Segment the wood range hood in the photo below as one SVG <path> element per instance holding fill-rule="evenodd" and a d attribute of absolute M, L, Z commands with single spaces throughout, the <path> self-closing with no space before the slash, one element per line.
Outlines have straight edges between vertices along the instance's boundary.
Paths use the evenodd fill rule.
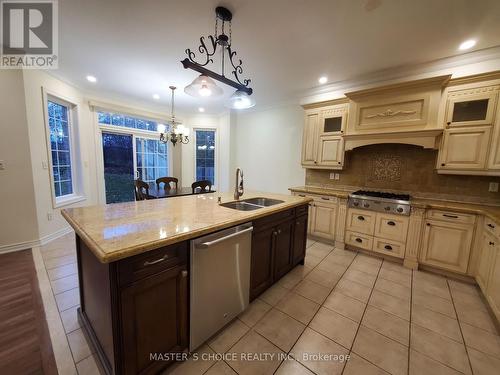
<path fill-rule="evenodd" d="M 349 101 L 349 117 L 344 139 L 346 151 L 367 145 L 392 143 L 414 145 L 431 149 L 438 149 L 443 131 L 443 123 L 439 120 L 442 108 L 440 106 L 442 93 L 444 88 L 450 80 L 451 75 L 445 75 L 436 77 L 401 83 L 352 92 L 345 94 Z"/>

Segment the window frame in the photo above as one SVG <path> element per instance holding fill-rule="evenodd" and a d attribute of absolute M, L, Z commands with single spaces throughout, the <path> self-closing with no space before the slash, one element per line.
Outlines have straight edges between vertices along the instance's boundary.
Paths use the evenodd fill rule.
<path fill-rule="evenodd" d="M 214 164 L 215 162 L 214 169 L 214 182 L 213 187 L 216 191 L 218 189 L 219 171 L 219 129 L 216 127 L 196 127 L 196 126 L 192 128 L 193 134 L 193 163 L 194 167 L 193 172 L 193 180 L 197 182 L 197 159 L 196 157 L 197 131 L 213 131 L 215 134 L 215 141 Z"/>
<path fill-rule="evenodd" d="M 52 203 L 53 208 L 59 208 L 85 200 L 86 198 L 83 193 L 81 173 L 81 160 L 79 156 L 79 145 L 77 144 L 78 124 L 78 105 L 70 99 L 58 94 L 42 88 L 42 97 L 46 139 L 47 155 L 49 174 Z M 68 108 L 68 124 L 70 164 L 71 173 L 72 193 L 62 196 L 56 197 L 54 172 L 53 171 L 54 164 L 53 164 L 50 133 L 50 128 L 48 106 L 48 101 L 50 101 Z"/>

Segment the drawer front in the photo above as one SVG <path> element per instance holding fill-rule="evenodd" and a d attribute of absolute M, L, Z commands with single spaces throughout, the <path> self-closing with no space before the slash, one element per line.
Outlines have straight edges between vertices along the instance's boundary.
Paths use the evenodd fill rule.
<path fill-rule="evenodd" d="M 489 233 L 496 237 L 500 238 L 500 227 L 497 223 L 490 219 L 486 217 L 485 216 L 484 225 L 484 230 Z"/>
<path fill-rule="evenodd" d="M 354 246 L 360 248 L 368 250 L 371 250 L 373 245 L 373 238 L 364 234 L 348 231 L 346 231 L 346 236 L 345 240 L 346 244 Z"/>
<path fill-rule="evenodd" d="M 385 239 L 375 237 L 373 241 L 373 246 L 372 250 L 376 252 L 393 256 L 400 258 L 404 258 L 405 250 L 405 245 L 406 244 L 394 241 L 389 241 Z"/>
<path fill-rule="evenodd" d="M 406 240 L 408 228 L 409 221 L 408 217 L 406 217 L 388 214 L 378 213 L 376 217 L 375 230 L 375 236 L 381 238 L 398 242 L 404 243 Z"/>
<path fill-rule="evenodd" d="M 327 196 L 321 195 L 323 196 L 313 195 L 315 196 L 311 196 L 315 201 L 325 203 L 330 203 L 335 204 L 338 202 L 338 198 L 333 196 Z"/>
<path fill-rule="evenodd" d="M 273 226 L 277 224 L 277 222 L 284 221 L 284 220 L 291 219 L 295 217 L 295 209 L 287 209 L 289 210 L 282 211 L 272 215 L 253 221 L 254 230 L 258 230 L 260 228 L 264 228 L 269 226 Z"/>
<path fill-rule="evenodd" d="M 427 213 L 427 217 L 430 219 L 440 220 L 445 221 L 459 223 L 464 223 L 473 224 L 475 221 L 475 215 L 471 214 L 452 212 L 453 211 L 435 210 L 429 210 Z"/>
<path fill-rule="evenodd" d="M 355 209 L 349 209 L 347 214 L 346 229 L 350 231 L 361 233 L 369 235 L 373 235 L 375 226 L 376 217 L 376 213 L 368 211 Z"/>
<path fill-rule="evenodd" d="M 121 285 L 125 285 L 163 271 L 178 265 L 187 263 L 188 251 L 188 242 L 185 241 L 180 243 L 154 250 L 125 259 L 119 262 L 118 267 L 119 281 Z"/>

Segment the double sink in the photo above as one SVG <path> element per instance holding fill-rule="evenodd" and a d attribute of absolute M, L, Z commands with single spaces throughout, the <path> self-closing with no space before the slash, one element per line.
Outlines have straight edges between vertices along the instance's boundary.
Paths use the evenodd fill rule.
<path fill-rule="evenodd" d="M 260 209 L 266 207 L 275 205 L 280 203 L 284 203 L 284 201 L 280 200 L 262 197 L 258 197 L 254 198 L 251 198 L 238 201 L 234 201 L 221 204 L 219 205 L 221 206 L 237 210 L 244 211 L 250 211 Z"/>

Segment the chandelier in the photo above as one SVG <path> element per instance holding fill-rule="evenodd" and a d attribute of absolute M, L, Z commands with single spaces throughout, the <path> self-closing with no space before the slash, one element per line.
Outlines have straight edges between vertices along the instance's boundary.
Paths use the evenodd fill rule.
<path fill-rule="evenodd" d="M 184 127 L 182 124 L 175 119 L 174 110 L 174 93 L 177 87 L 173 86 L 169 86 L 172 92 L 171 107 L 171 117 L 169 127 L 169 132 L 167 132 L 167 126 L 163 124 L 158 124 L 157 129 L 158 133 L 160 133 L 160 141 L 163 143 L 167 143 L 171 141 L 174 147 L 178 141 L 182 144 L 186 144 L 189 143 L 189 128 Z"/>
<path fill-rule="evenodd" d="M 237 53 L 232 48 L 231 28 L 232 14 L 226 7 L 218 7 L 214 10 L 216 14 L 215 31 L 214 35 L 209 35 L 206 40 L 204 36 L 200 37 L 200 44 L 198 48 L 202 61 L 197 61 L 195 53 L 190 49 L 186 49 L 187 58 L 181 61 L 185 69 L 191 69 L 201 74 L 190 85 L 186 86 L 184 90 L 186 94 L 199 98 L 208 97 L 215 97 L 223 94 L 223 89 L 216 85 L 215 80 L 237 89 L 226 104 L 227 107 L 235 109 L 243 109 L 253 107 L 256 103 L 251 97 L 253 90 L 248 86 L 252 80 L 239 78 L 243 74 L 242 60 L 236 57 Z M 213 57 L 216 53 L 220 46 L 221 62 L 221 75 L 205 67 L 213 61 Z M 231 72 L 233 80 L 225 76 L 226 55 L 233 69 Z M 229 35 L 225 34 L 228 27 Z M 219 21 L 221 21 L 221 26 L 219 31 Z"/>

